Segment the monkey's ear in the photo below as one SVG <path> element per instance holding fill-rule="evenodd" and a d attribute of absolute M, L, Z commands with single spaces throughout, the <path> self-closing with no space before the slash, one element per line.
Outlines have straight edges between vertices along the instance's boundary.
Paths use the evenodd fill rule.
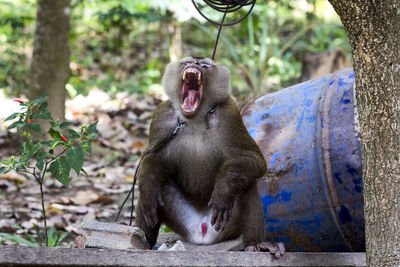
<path fill-rule="evenodd" d="M 181 68 L 180 66 L 181 62 L 172 62 L 174 63 L 169 63 L 166 67 L 163 77 L 162 81 L 162 85 L 166 94 L 167 94 L 170 100 L 179 102 L 179 97 L 180 87 L 179 89 L 181 78 Z"/>

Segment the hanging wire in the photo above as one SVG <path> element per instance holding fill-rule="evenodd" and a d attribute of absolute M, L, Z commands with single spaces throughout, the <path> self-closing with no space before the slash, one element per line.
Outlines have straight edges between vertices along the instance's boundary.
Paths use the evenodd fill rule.
<path fill-rule="evenodd" d="M 158 151 L 164 147 L 167 143 L 175 137 L 181 128 L 183 128 L 185 124 L 185 122 L 180 120 L 178 116 L 177 121 L 177 125 L 171 134 L 157 143 L 150 149 L 145 151 L 142 155 L 134 174 L 134 178 L 132 184 L 132 186 L 128 194 L 121 205 L 115 218 L 114 222 L 118 222 L 118 220 L 122 210 L 123 210 L 124 206 L 131 195 L 132 195 L 131 200 L 130 220 L 129 225 L 130 227 L 132 224 L 133 219 L 134 203 L 134 199 L 135 187 L 137 180 L 138 171 L 140 167 L 142 160 L 146 155 L 157 152 Z"/>
<path fill-rule="evenodd" d="M 200 5 L 196 3 L 196 0 L 192 0 L 193 5 L 203 18 L 212 23 L 219 26 L 218 32 L 215 43 L 212 58 L 214 60 L 219 39 L 221 31 L 223 26 L 230 26 L 238 23 L 244 20 L 252 11 L 255 4 L 256 0 L 202 0 L 206 5 Z M 237 20 L 229 23 L 224 23 L 227 14 L 235 12 L 246 6 L 250 6 L 249 10 L 244 16 Z M 221 21 L 219 22 L 213 20 L 206 16 L 201 10 L 204 6 L 208 6 L 214 10 L 218 12 L 224 13 Z"/>
<path fill-rule="evenodd" d="M 208 21 L 216 25 L 223 26 L 230 26 L 238 23 L 244 20 L 251 12 L 255 4 L 256 0 L 203 0 L 204 3 L 215 11 L 227 14 L 228 13 L 232 13 L 237 11 L 243 7 L 251 5 L 250 9 L 248 11 L 244 16 L 237 20 L 233 22 L 225 23 L 218 22 L 211 19 L 204 14 L 201 10 L 203 6 L 198 5 L 195 0 L 192 0 L 192 2 L 198 12 Z"/>

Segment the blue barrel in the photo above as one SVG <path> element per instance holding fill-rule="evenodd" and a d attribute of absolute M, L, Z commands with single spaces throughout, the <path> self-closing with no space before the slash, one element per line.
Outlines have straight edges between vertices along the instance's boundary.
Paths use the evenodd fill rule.
<path fill-rule="evenodd" d="M 268 174 L 259 181 L 259 192 L 263 205 L 266 231 L 268 239 L 285 242 L 288 251 L 340 252 L 365 251 L 362 172 L 361 167 L 361 149 L 354 97 L 354 73 L 350 68 L 321 78 L 296 85 L 272 94 L 260 97 L 247 104 L 242 111 L 243 120 L 249 132 L 260 147 L 268 165 Z"/>

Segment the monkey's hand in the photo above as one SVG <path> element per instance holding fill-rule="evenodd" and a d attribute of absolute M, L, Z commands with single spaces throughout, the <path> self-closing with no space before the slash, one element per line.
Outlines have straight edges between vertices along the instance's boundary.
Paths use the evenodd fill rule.
<path fill-rule="evenodd" d="M 216 231 L 223 230 L 227 224 L 232 214 L 232 212 L 234 204 L 234 199 L 230 197 L 224 197 L 220 195 L 213 195 L 210 200 L 208 204 L 208 206 L 212 208 L 212 212 L 211 223 Z"/>
<path fill-rule="evenodd" d="M 162 199 L 161 194 L 156 194 L 155 196 L 151 197 L 144 201 L 143 200 L 142 209 L 145 221 L 147 225 L 150 229 L 153 229 L 159 222 L 158 212 L 158 208 L 164 206 L 164 203 Z"/>

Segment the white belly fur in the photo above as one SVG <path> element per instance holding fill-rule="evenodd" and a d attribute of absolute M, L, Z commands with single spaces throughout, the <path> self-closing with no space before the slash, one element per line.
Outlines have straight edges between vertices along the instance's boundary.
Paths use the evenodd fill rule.
<path fill-rule="evenodd" d="M 185 227 L 186 237 L 190 243 L 197 244 L 211 244 L 216 242 L 218 235 L 213 226 L 211 226 L 211 217 L 212 213 L 210 208 L 204 211 L 199 211 L 194 208 L 187 200 L 183 198 L 179 198 L 179 210 L 177 210 L 177 215 L 184 226 Z M 202 224 L 206 222 L 207 230 L 205 234 L 203 234 L 202 229 Z"/>

